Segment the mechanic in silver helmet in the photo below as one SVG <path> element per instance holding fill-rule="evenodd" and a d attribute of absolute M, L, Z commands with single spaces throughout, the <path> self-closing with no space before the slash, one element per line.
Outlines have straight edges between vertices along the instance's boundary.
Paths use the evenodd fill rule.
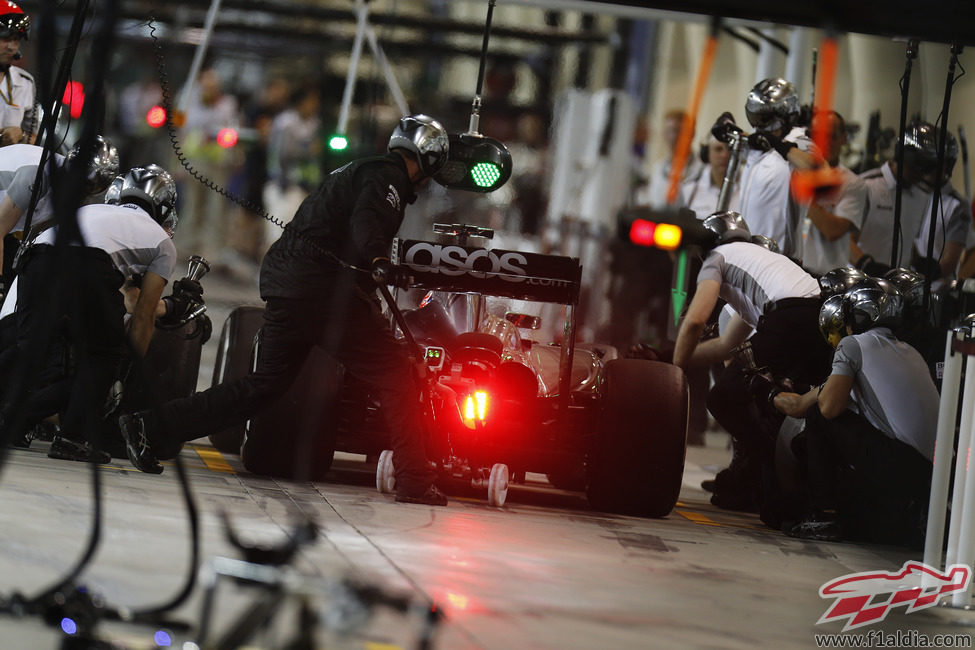
<path fill-rule="evenodd" d="M 846 539 L 920 547 L 923 543 L 939 404 L 939 395 L 923 358 L 913 347 L 897 339 L 890 328 L 899 319 L 899 293 L 885 282 L 866 279 L 843 294 L 836 294 L 824 302 L 819 319 L 824 337 L 836 345 L 831 373 L 825 382 L 803 394 L 782 391 L 773 397 L 775 408 L 792 417 L 805 418 L 805 432 L 809 510 L 801 521 L 790 526 L 786 532 L 795 537 L 831 541 Z"/>
<path fill-rule="evenodd" d="M 960 266 L 963 254 L 975 248 L 975 230 L 973 226 L 971 205 L 951 183 L 950 179 L 959 154 L 958 139 L 948 130 L 947 133 L 943 172 L 938 182 L 937 160 L 924 160 L 923 167 L 926 171 L 923 177 L 925 185 L 933 188 L 923 213 L 923 220 L 913 243 L 911 266 L 935 280 L 935 289 L 945 281 L 960 275 Z M 927 258 L 932 208 L 932 202 L 938 201 L 936 212 L 934 244 L 932 251 L 933 259 Z"/>
<path fill-rule="evenodd" d="M 745 105 L 747 120 L 754 130 L 747 137 L 747 151 L 740 177 L 740 213 L 748 220 L 752 233 L 768 236 L 777 243 L 782 253 L 794 259 L 802 259 L 801 219 L 806 212 L 791 198 L 790 185 L 793 168 L 808 168 L 816 165 L 815 148 L 804 129 L 797 124 L 801 109 L 798 93 L 794 85 L 782 78 L 770 78 L 757 83 L 749 93 Z M 736 124 L 731 113 L 726 112 L 720 116 L 711 131 L 719 140 L 729 142 L 729 131 L 736 131 L 746 136 Z"/>
<path fill-rule="evenodd" d="M 255 372 L 238 381 L 218 385 L 190 397 L 167 402 L 159 410 L 122 415 L 120 425 L 133 464 L 141 470 L 156 473 L 163 471 L 156 458 L 172 458 L 184 442 L 254 416 L 289 389 L 313 345 L 319 344 L 352 375 L 378 389 L 389 428 L 395 461 L 397 501 L 445 506 L 446 498 L 436 487 L 425 460 L 418 408 L 419 387 L 411 371 L 411 362 L 380 314 L 374 283 L 398 284 L 404 279 L 400 269 L 389 262 L 390 247 L 408 205 L 417 198 L 417 192 L 441 169 L 449 155 L 449 138 L 442 124 L 427 115 L 411 115 L 401 118 L 390 136 L 387 154 L 356 160 L 332 172 L 302 204 L 291 222 L 265 256 L 260 273 L 260 292 L 266 302 L 262 342 Z"/>
<path fill-rule="evenodd" d="M 932 189 L 937 186 L 937 134 L 934 126 L 924 121 L 914 121 L 907 125 L 903 146 L 903 186 L 901 196 L 900 228 L 894 266 L 910 264 L 917 243 L 923 243 L 926 255 L 927 229 L 920 241 L 922 225 L 926 223 L 931 210 Z M 880 276 L 890 269 L 891 253 L 894 248 L 894 210 L 897 186 L 897 171 L 896 155 L 902 149 L 899 141 L 895 148 L 895 157 L 877 168 L 860 175 L 867 187 L 867 207 L 859 233 L 854 233 L 850 249 L 850 262 L 871 275 Z M 949 239 L 953 241 L 964 235 L 964 227 L 957 232 L 958 222 L 952 222 Z M 937 246 L 934 252 L 941 258 L 941 247 Z M 943 229 L 940 240 L 944 241 Z M 970 220 L 966 227 L 971 228 Z"/>
<path fill-rule="evenodd" d="M 0 238 L 12 233 L 21 232 L 26 224 L 26 213 L 29 207 L 43 149 L 40 145 L 16 144 L 0 148 Z M 96 199 L 119 173 L 119 155 L 116 147 L 105 137 L 98 135 L 96 139 L 91 161 L 87 169 L 84 193 L 87 200 Z M 51 222 L 53 215 L 51 184 L 48 169 L 43 174 L 37 203 L 31 221 L 31 231 L 23 239 L 27 240 Z M 3 278 L 12 282 L 11 265 L 15 251 L 16 241 L 6 240 L 6 244 L 14 247 L 6 252 L 0 245 L 0 260 L 3 270 Z M 63 169 L 65 164 L 80 157 L 78 144 L 65 157 L 53 152 L 56 169 Z"/>
<path fill-rule="evenodd" d="M 732 509 L 756 509 L 762 504 L 759 482 L 762 465 L 770 460 L 771 444 L 779 423 L 762 419 L 750 386 L 754 368 L 749 368 L 733 350 L 744 343 L 753 330 L 749 343 L 755 366 L 767 368 L 774 377 L 805 384 L 819 383 L 828 372 L 830 351 L 817 330 L 820 288 L 815 279 L 789 258 L 752 242 L 752 234 L 741 215 L 734 212 L 714 213 L 703 221 L 704 227 L 713 233 L 715 245 L 707 254 L 697 278 L 697 286 L 678 333 L 673 362 L 684 369 L 723 363 L 732 358 L 708 395 L 708 410 L 733 437 L 738 464 L 716 478 L 713 504 Z M 718 338 L 700 342 L 705 326 L 720 297 L 735 311 Z M 775 415 L 766 403 L 764 411 Z"/>
<path fill-rule="evenodd" d="M 82 206 L 76 214 L 80 238 L 61 232 L 62 226 L 46 227 L 25 247 L 22 270 L 15 281 L 17 344 L 15 367 L 23 377 L 27 366 L 47 357 L 38 353 L 54 343 L 61 327 L 54 326 L 65 322 L 78 369 L 65 383 L 64 409 L 36 412 L 50 395 L 29 389 L 27 399 L 16 402 L 38 418 L 61 411 L 61 432 L 52 444 L 49 455 L 60 459 L 108 461 L 108 455 L 91 447 L 91 434 L 99 427 L 108 390 L 117 379 L 121 363 L 129 348 L 142 357 L 151 341 L 163 291 L 175 266 L 177 253 L 166 226 L 175 225 L 176 186 L 170 174 L 155 164 L 131 169 L 113 182 L 117 190 L 105 202 Z M 135 275 L 141 275 L 141 291 L 129 323 L 124 322 L 123 284 Z M 4 422 L 19 421 L 28 428 L 37 422 L 10 417 L 12 393 L 4 394 Z M 69 238 L 65 249 L 54 247 L 61 236 Z M 9 433 L 19 440 L 27 428 Z"/>

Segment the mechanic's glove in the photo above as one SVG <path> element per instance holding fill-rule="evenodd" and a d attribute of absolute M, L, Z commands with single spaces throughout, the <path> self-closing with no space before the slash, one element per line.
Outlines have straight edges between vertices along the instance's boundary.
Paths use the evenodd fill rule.
<path fill-rule="evenodd" d="M 863 254 L 857 261 L 854 266 L 868 275 L 874 277 L 882 277 L 891 267 L 876 261 L 870 254 Z"/>
<path fill-rule="evenodd" d="M 202 301 L 203 291 L 202 285 L 198 281 L 185 278 L 174 283 L 173 288 L 173 294 L 190 299 L 196 300 L 198 302 Z"/>
<path fill-rule="evenodd" d="M 400 265 L 396 265 L 384 258 L 378 258 L 373 265 L 372 272 L 373 280 L 378 284 L 406 288 L 410 282 L 410 277 L 406 269 Z"/>
<path fill-rule="evenodd" d="M 763 372 L 756 372 L 749 375 L 747 381 L 748 392 L 752 394 L 756 401 L 761 404 L 766 403 L 771 405 L 775 397 L 781 390 L 770 374 Z"/>
<path fill-rule="evenodd" d="M 735 123 L 734 117 L 731 113 L 726 111 L 719 117 L 711 128 L 711 132 L 714 137 L 725 144 L 731 144 L 731 136 L 733 132 L 741 133 L 742 131 Z"/>
<path fill-rule="evenodd" d="M 179 325 L 184 316 L 189 312 L 196 303 L 190 296 L 174 293 L 173 295 L 164 297 L 162 300 L 166 308 L 165 314 L 156 319 L 161 326 L 175 326 Z"/>
<path fill-rule="evenodd" d="M 3 301 L 7 293 L 7 287 L 5 279 L 0 275 L 0 304 Z"/>
<path fill-rule="evenodd" d="M 796 143 L 784 140 L 768 132 L 760 131 L 756 131 L 748 136 L 748 143 L 750 148 L 762 151 L 774 150 L 787 161 L 789 151 L 793 148 L 797 147 Z"/>

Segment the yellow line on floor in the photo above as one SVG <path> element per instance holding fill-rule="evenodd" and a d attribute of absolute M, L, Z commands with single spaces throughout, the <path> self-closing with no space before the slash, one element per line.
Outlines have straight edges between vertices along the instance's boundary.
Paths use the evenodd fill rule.
<path fill-rule="evenodd" d="M 702 514 L 693 512 L 678 510 L 674 511 L 692 522 L 704 525 L 719 526 L 725 526 L 726 524 L 719 523 Z"/>
<path fill-rule="evenodd" d="M 207 467 L 211 471 L 227 473 L 234 473 L 234 469 L 229 465 L 220 452 L 216 449 L 208 447 L 203 447 L 195 445 L 190 445 Z"/>

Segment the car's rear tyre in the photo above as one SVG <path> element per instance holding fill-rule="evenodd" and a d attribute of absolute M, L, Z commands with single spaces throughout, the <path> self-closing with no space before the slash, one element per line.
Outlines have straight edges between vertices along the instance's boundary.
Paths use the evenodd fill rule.
<path fill-rule="evenodd" d="M 671 512 L 679 496 L 684 464 L 689 406 L 688 386 L 683 372 L 675 366 L 660 362 L 635 359 L 617 359 L 606 364 L 597 436 L 589 458 L 587 494 L 592 508 L 620 514 L 662 518 Z"/>
<path fill-rule="evenodd" d="M 494 507 L 502 507 L 505 503 L 508 490 L 509 480 L 509 470 L 507 464 L 497 463 L 493 465 L 489 478 L 488 485 L 488 504 Z"/>
<path fill-rule="evenodd" d="M 241 306 L 232 311 L 225 322 L 220 335 L 211 386 L 232 382 L 245 376 L 250 372 L 253 364 L 253 352 L 255 336 L 263 324 L 263 308 L 254 306 Z M 246 426 L 241 422 L 209 435 L 210 443 L 223 453 L 240 454 Z"/>
<path fill-rule="evenodd" d="M 393 464 L 393 451 L 388 449 L 382 451 L 377 464 L 376 477 L 377 490 L 381 493 L 386 494 L 392 494 L 395 490 L 395 472 Z"/>

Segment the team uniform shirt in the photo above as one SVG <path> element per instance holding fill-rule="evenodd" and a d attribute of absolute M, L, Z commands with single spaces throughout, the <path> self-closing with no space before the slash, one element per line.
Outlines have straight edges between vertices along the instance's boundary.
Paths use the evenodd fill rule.
<path fill-rule="evenodd" d="M 947 235 L 947 241 L 962 244 L 966 250 L 975 244 L 975 229 L 973 231 L 971 206 L 965 201 L 951 184 L 947 183 L 942 188 L 938 216 L 935 222 L 935 235 L 933 251 L 934 258 L 940 260 L 943 253 Z M 930 231 L 931 213 L 934 194 L 931 194 L 924 212 L 924 219 L 914 240 L 915 249 L 922 257 L 926 256 Z"/>
<path fill-rule="evenodd" d="M 703 219 L 716 211 L 722 184 L 714 185 L 711 178 L 711 168 L 709 164 L 704 166 L 698 178 L 685 182 L 681 188 L 681 204 L 694 211 L 698 219 Z M 727 209 L 738 212 L 740 207 L 739 186 L 735 183 Z"/>
<path fill-rule="evenodd" d="M 357 283 L 361 289 L 374 293 L 375 285 L 368 272 L 375 257 L 389 257 L 391 244 L 402 222 L 406 206 L 417 199 L 403 158 L 397 152 L 358 160 L 334 171 L 305 199 L 281 236 L 269 249 L 262 264 L 260 276 L 261 297 L 304 298 L 321 299 L 333 291 L 339 278 Z M 367 272 L 351 270 L 346 265 L 352 265 Z"/>
<path fill-rule="evenodd" d="M 153 220 L 151 216 L 140 207 L 130 204 L 120 206 L 107 204 L 91 204 L 80 208 L 76 214 L 85 246 L 100 249 L 107 253 L 115 266 L 126 279 L 150 271 L 168 280 L 175 268 L 177 256 L 176 248 L 166 231 Z M 10 315 L 16 307 L 18 279 L 15 278 L 0 310 L 0 319 Z M 51 228 L 40 234 L 35 241 L 35 245 L 45 244 L 54 245 L 58 228 Z"/>
<path fill-rule="evenodd" d="M 879 168 L 865 172 L 860 176 L 867 188 L 867 205 L 857 244 L 864 254 L 870 255 L 879 262 L 889 263 L 893 242 L 894 212 L 896 193 L 896 178 L 888 162 Z M 898 260 L 901 265 L 909 263 L 914 240 L 924 219 L 926 204 L 929 209 L 930 193 L 925 192 L 915 185 L 903 189 L 902 193 L 900 250 Z"/>
<path fill-rule="evenodd" d="M 652 207 L 661 207 L 667 205 L 667 195 L 669 190 L 672 158 L 658 161 L 652 168 L 648 186 L 637 195 L 637 203 L 641 205 L 648 205 Z M 699 178 L 702 172 L 703 164 L 697 157 L 691 156 L 687 161 L 681 181 L 683 183 L 695 181 Z M 680 190 L 678 192 L 676 201 L 680 201 Z"/>
<path fill-rule="evenodd" d="M 25 135 L 35 133 L 40 125 L 35 124 L 35 98 L 36 94 L 34 80 L 31 74 L 16 66 L 10 66 L 0 81 L 0 128 L 9 127 L 18 127 L 22 129 Z"/>
<path fill-rule="evenodd" d="M 862 224 L 867 201 L 867 187 L 863 180 L 845 166 L 839 165 L 835 168 L 841 173 L 843 182 L 841 187 L 833 194 L 817 201 L 821 207 L 834 215 L 850 222 L 853 229 L 859 230 Z M 807 236 L 804 243 L 803 266 L 816 274 L 823 274 L 833 269 L 847 265 L 850 256 L 849 233 L 845 234 L 834 241 L 829 241 L 815 225 L 810 222 Z"/>
<path fill-rule="evenodd" d="M 888 436 L 910 445 L 929 460 L 933 459 L 939 407 L 939 395 L 923 358 L 913 347 L 895 338 L 888 328 L 874 328 L 864 333 L 844 337 L 837 347 L 833 361 L 832 374 L 854 377 L 851 397 L 855 409 L 873 426 Z"/>
<path fill-rule="evenodd" d="M 758 322 L 768 306 L 777 301 L 788 298 L 811 298 L 820 296 L 820 289 L 817 280 L 788 258 L 756 244 L 741 241 L 719 245 L 709 253 L 698 275 L 697 283 L 710 279 L 721 283 L 719 294 L 744 321 L 753 328 L 757 327 Z"/>
<path fill-rule="evenodd" d="M 740 212 L 753 234 L 765 235 L 777 243 L 782 254 L 798 259 L 803 258 L 801 224 L 808 208 L 798 204 L 791 195 L 790 188 L 792 169 L 788 161 L 774 150 L 764 151 L 748 149 L 741 175 L 741 185 Z M 815 147 L 802 128 L 796 127 L 783 139 L 795 143 L 803 152 L 815 151 Z"/>
<path fill-rule="evenodd" d="M 26 221 L 26 212 L 29 206 L 33 187 L 37 176 L 37 168 L 40 162 L 43 148 L 38 146 L 25 144 L 17 144 L 0 148 L 0 200 L 8 194 L 13 202 L 23 213 L 11 232 L 22 231 Z M 50 191 L 49 168 L 45 165 L 40 193 L 31 222 L 32 224 L 39 224 L 51 219 L 53 212 Z M 55 165 L 59 167 L 63 164 L 64 156 L 53 153 Z"/>

